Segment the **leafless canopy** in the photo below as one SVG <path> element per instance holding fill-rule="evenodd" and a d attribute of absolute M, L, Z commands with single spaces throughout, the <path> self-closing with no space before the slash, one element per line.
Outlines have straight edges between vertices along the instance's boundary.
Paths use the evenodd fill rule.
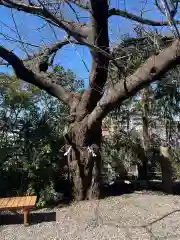
<path fill-rule="evenodd" d="M 118 105 L 124 100 L 152 82 L 158 80 L 170 69 L 176 66 L 180 61 L 180 40 L 176 39 L 166 48 L 160 51 L 157 55 L 153 55 L 148 59 L 131 75 L 127 76 L 107 90 L 102 94 L 107 79 L 109 60 L 123 74 L 123 67 L 114 57 L 110 50 L 109 31 L 108 19 L 114 16 L 118 16 L 122 18 L 128 19 L 134 22 L 150 26 L 167 26 L 169 21 L 157 21 L 144 18 L 120 9 L 110 8 L 111 5 L 108 0 L 62 0 L 46 1 L 40 0 L 36 1 L 18 0 L 0 0 L 0 5 L 12 10 L 16 10 L 39 17 L 49 24 L 65 31 L 67 36 L 62 40 L 40 50 L 38 53 L 31 55 L 27 53 L 26 59 L 21 59 L 13 52 L 0 45 L 0 56 L 2 60 L 0 64 L 6 64 L 12 66 L 18 78 L 35 85 L 48 92 L 48 93 L 62 101 L 69 106 L 72 113 L 75 108 L 76 110 L 75 116 L 77 121 L 81 121 L 88 114 L 88 125 L 90 129 L 96 121 L 106 116 L 106 114 Z M 58 51 L 66 45 L 71 43 L 85 46 L 90 49 L 92 58 L 92 65 L 89 80 L 89 86 L 81 97 L 78 93 L 71 92 L 60 85 L 53 75 L 48 72 L 48 63 L 53 61 L 54 57 Z M 73 12 L 76 20 L 72 21 L 66 20 L 62 13 L 62 8 L 67 5 Z M 78 14 L 81 10 L 89 17 L 90 21 L 82 21 Z M 18 41 L 25 45 L 28 43 L 23 42 L 19 34 Z M 16 41 L 11 37 L 5 36 L 10 41 Z M 175 22 L 179 25 L 179 20 Z"/>

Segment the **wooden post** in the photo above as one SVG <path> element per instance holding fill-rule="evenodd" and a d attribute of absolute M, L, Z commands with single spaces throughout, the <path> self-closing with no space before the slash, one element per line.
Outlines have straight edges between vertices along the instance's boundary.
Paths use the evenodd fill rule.
<path fill-rule="evenodd" d="M 29 209 L 23 209 L 24 217 L 24 226 L 28 226 L 29 225 L 28 222 Z"/>

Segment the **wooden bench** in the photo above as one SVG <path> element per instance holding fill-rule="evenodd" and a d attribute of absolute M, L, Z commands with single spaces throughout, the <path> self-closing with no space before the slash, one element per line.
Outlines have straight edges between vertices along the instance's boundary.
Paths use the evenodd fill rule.
<path fill-rule="evenodd" d="M 28 224 L 28 217 L 30 209 L 34 208 L 36 203 L 37 197 L 38 196 L 25 196 L 23 197 L 16 197 L 4 198 L 0 198 L 0 211 L 11 210 L 9 211 L 18 210 L 23 210 L 24 218 L 24 225 L 27 226 Z"/>

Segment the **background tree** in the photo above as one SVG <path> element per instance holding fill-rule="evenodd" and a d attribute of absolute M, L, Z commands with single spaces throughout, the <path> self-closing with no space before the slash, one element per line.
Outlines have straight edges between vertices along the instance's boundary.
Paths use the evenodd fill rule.
<path fill-rule="evenodd" d="M 143 166 L 140 176 L 141 179 L 148 179 L 148 165 L 147 167 L 148 162 L 152 164 L 152 159 L 156 159 L 154 162 L 161 164 L 163 184 L 164 191 L 172 191 L 172 180 L 173 175 L 172 166 L 173 165 L 172 159 L 163 158 L 164 150 L 168 151 L 168 146 L 172 147 L 173 151 L 177 151 L 178 146 L 176 143 L 178 139 L 177 133 L 177 118 L 179 114 L 179 78 L 177 74 L 179 71 L 177 67 L 162 78 L 161 82 L 157 81 L 157 82 L 140 91 L 134 98 L 129 99 L 130 102 L 125 101 L 117 112 L 113 111 L 111 117 L 112 119 L 116 119 L 116 125 L 119 124 L 120 132 L 120 138 L 125 137 L 127 144 L 132 151 L 136 150 L 136 157 L 140 158 Z M 114 54 L 117 59 L 121 59 L 126 67 L 126 73 L 133 71 L 138 65 L 141 65 L 145 58 L 153 53 L 156 53 L 157 49 L 161 49 L 167 41 L 171 41 L 171 37 L 163 37 L 155 32 L 150 32 L 136 38 L 126 37 L 119 46 L 114 49 Z M 114 70 L 112 72 L 113 66 L 110 65 L 110 71 L 108 84 L 115 84 L 115 82 L 119 81 L 119 72 Z M 142 126 L 142 134 L 138 134 L 139 141 L 137 143 L 132 134 L 132 123 L 137 132 L 136 126 Z M 169 134 L 175 139 L 170 142 L 168 139 Z M 167 132 L 165 138 L 161 137 L 163 131 Z M 121 159 L 126 159 L 125 154 L 122 153 Z M 122 119 L 127 119 L 127 128 L 124 120 Z M 135 144 L 128 144 L 134 140 Z M 172 123 L 167 126 L 167 121 Z M 131 127 L 129 127 L 129 122 L 131 122 Z M 120 142 L 116 147 L 116 148 L 120 146 Z M 139 54 L 135 55 L 136 50 Z M 156 157 L 154 154 L 156 148 Z M 133 161 L 138 162 L 135 158 Z M 121 131 L 125 128 L 125 132 Z M 161 145 L 163 147 L 158 150 Z M 157 150 L 159 153 L 157 156 Z"/>

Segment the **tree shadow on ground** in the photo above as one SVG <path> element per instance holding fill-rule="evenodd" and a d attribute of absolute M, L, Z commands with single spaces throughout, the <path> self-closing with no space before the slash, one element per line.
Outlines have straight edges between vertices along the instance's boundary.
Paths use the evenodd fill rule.
<path fill-rule="evenodd" d="M 47 212 L 35 213 L 31 212 L 29 216 L 29 225 L 32 225 L 45 222 L 55 222 L 56 220 L 56 212 Z M 19 213 L 13 214 L 4 213 L 0 215 L 0 225 L 6 225 L 19 224 L 23 224 L 23 214 L 17 214 Z"/>
<path fill-rule="evenodd" d="M 119 196 L 124 194 L 128 194 L 132 193 L 136 191 L 149 191 L 155 194 L 162 194 L 164 195 L 168 194 L 164 192 L 162 186 L 162 181 L 158 180 L 152 180 L 147 183 L 149 184 L 146 184 L 146 182 L 142 180 L 136 180 L 130 182 L 132 183 L 128 184 L 123 181 L 116 181 L 111 185 L 103 185 L 101 188 L 101 198 L 103 198 L 111 196 Z M 171 195 L 180 195 L 180 181 L 177 181 L 173 183 L 173 191 Z"/>
<path fill-rule="evenodd" d="M 161 192 L 165 194 L 168 194 L 163 191 L 162 181 L 150 181 L 148 185 L 148 190 L 154 191 L 157 192 L 155 191 Z M 172 192 L 171 195 L 180 195 L 180 181 L 174 181 L 173 184 Z"/>
<path fill-rule="evenodd" d="M 178 195 L 180 195 L 180 181 L 176 181 L 175 183 L 174 181 L 173 188 L 173 194 Z"/>
<path fill-rule="evenodd" d="M 111 196 L 117 196 L 125 194 L 132 193 L 134 192 L 134 188 L 133 184 L 128 184 L 123 181 L 116 181 L 111 185 L 102 185 L 101 188 L 101 198 L 103 198 Z"/>

